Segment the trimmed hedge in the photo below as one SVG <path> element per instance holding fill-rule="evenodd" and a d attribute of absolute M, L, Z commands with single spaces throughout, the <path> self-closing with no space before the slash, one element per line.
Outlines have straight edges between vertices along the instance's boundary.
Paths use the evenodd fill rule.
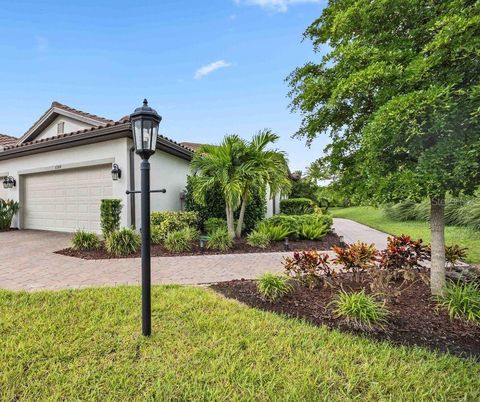
<path fill-rule="evenodd" d="M 201 205 L 195 202 L 192 193 L 191 175 L 187 179 L 187 183 L 185 201 L 185 207 L 186 211 L 192 211 L 198 213 L 198 218 L 199 228 L 206 230 L 205 223 L 209 218 L 219 218 L 226 219 L 225 210 L 225 204 L 222 193 L 220 188 L 214 188 L 206 194 L 205 201 L 205 205 Z M 243 230 L 248 233 L 253 230 L 258 222 L 265 218 L 267 209 L 266 204 L 266 198 L 259 192 L 255 193 L 247 206 L 245 213 Z M 237 220 L 239 211 L 237 211 L 234 218 Z"/>
<path fill-rule="evenodd" d="M 316 204 L 311 199 L 305 198 L 288 198 L 290 199 L 281 200 L 280 205 L 280 210 L 282 214 L 291 215 L 297 215 L 310 214 L 314 213 L 316 208 Z"/>
<path fill-rule="evenodd" d="M 105 239 L 114 231 L 119 230 L 120 226 L 120 217 L 122 209 L 122 204 L 120 199 L 102 199 L 100 207 L 100 224 L 103 235 Z"/>

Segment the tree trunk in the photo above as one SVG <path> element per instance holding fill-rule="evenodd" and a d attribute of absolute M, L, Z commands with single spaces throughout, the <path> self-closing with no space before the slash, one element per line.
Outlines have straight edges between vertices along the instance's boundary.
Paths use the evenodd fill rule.
<path fill-rule="evenodd" d="M 244 195 L 242 198 L 242 202 L 239 214 L 239 218 L 237 224 L 236 232 L 236 236 L 237 238 L 241 238 L 243 224 L 247 203 L 247 197 L 244 193 Z"/>
<path fill-rule="evenodd" d="M 226 207 L 226 211 L 227 227 L 229 235 L 233 238 L 235 236 L 234 219 L 233 210 L 227 203 Z"/>
<path fill-rule="evenodd" d="M 445 248 L 444 231 L 445 227 L 444 214 L 444 197 L 431 197 L 431 214 L 430 218 L 431 224 L 431 273 L 430 277 L 431 285 L 431 291 L 433 295 L 442 295 L 445 282 Z"/>

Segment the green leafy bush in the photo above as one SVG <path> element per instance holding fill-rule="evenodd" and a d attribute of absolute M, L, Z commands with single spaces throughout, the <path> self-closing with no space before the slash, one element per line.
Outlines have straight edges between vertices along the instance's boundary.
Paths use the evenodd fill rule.
<path fill-rule="evenodd" d="M 293 290 L 292 286 L 289 283 L 289 278 L 283 275 L 278 275 L 268 272 L 258 278 L 257 283 L 257 289 L 260 294 L 264 298 L 269 301 L 274 301 L 292 292 Z"/>
<path fill-rule="evenodd" d="M 209 234 L 209 239 L 207 243 L 207 248 L 209 249 L 216 250 L 225 251 L 231 248 L 233 244 L 233 238 L 229 234 L 227 228 L 219 228 Z"/>
<path fill-rule="evenodd" d="M 77 230 L 73 235 L 71 241 L 71 247 L 76 250 L 84 251 L 97 250 L 100 246 L 100 241 L 96 233 L 86 231 L 82 230 Z"/>
<path fill-rule="evenodd" d="M 262 223 L 258 225 L 257 231 L 264 234 L 266 236 L 272 241 L 282 241 L 293 233 L 290 229 L 280 224 L 278 225 L 274 225 L 266 223 Z"/>
<path fill-rule="evenodd" d="M 458 212 L 457 223 L 463 226 L 469 226 L 476 230 L 480 230 L 480 198 L 474 197 L 468 201 L 458 208 Z"/>
<path fill-rule="evenodd" d="M 318 227 L 325 233 L 331 230 L 331 228 L 333 221 L 331 215 L 325 213 L 324 215 L 315 213 L 316 214 L 296 215 L 284 215 L 282 214 L 276 215 L 261 222 L 258 227 L 281 226 L 288 230 L 290 236 L 297 238 L 302 238 L 302 227 L 305 225 L 310 225 Z"/>
<path fill-rule="evenodd" d="M 103 235 L 105 239 L 109 236 L 109 234 L 119 229 L 120 227 L 120 220 L 122 208 L 122 204 L 120 199 L 102 199 L 100 207 L 100 224 Z"/>
<path fill-rule="evenodd" d="M 193 211 L 198 214 L 199 222 L 199 227 L 204 229 L 208 233 L 205 223 L 209 218 L 219 218 L 226 219 L 225 210 L 225 204 L 222 193 L 220 188 L 214 188 L 207 192 L 205 199 L 205 205 L 201 205 L 194 200 L 192 188 L 192 177 L 187 177 L 187 183 L 185 201 L 185 209 L 188 211 Z M 248 233 L 255 228 L 258 222 L 265 218 L 267 208 L 266 205 L 266 197 L 259 191 L 253 194 L 246 208 L 244 220 L 244 231 Z M 237 220 L 239 211 L 237 211 L 235 217 Z"/>
<path fill-rule="evenodd" d="M 326 282 L 332 284 L 334 283 L 336 275 L 329 262 L 329 256 L 325 253 L 320 253 L 316 250 L 305 251 L 295 251 L 292 257 L 285 257 L 283 264 L 288 276 L 295 278 L 299 282 L 304 285 L 312 288 L 319 284 Z"/>
<path fill-rule="evenodd" d="M 377 326 L 383 326 L 388 315 L 388 312 L 384 305 L 376 301 L 372 296 L 365 294 L 363 288 L 361 291 L 348 293 L 344 291 L 340 292 L 335 300 L 330 304 L 334 306 L 334 311 L 337 317 L 342 317 L 347 323 L 356 328 L 364 330 L 369 330 Z"/>
<path fill-rule="evenodd" d="M 192 244 L 198 236 L 198 231 L 191 227 L 185 227 L 185 228 L 168 233 L 164 241 L 164 245 L 167 250 L 171 252 L 184 252 L 192 250 Z"/>
<path fill-rule="evenodd" d="M 309 223 L 309 224 L 306 223 L 301 226 L 299 234 L 299 237 L 304 239 L 311 240 L 318 240 L 324 237 L 328 232 L 330 228 L 325 225 L 321 225 Z"/>
<path fill-rule="evenodd" d="M 411 221 L 417 219 L 417 214 L 415 208 L 417 203 L 411 200 L 407 200 L 402 202 L 391 205 L 389 205 L 384 208 L 385 214 L 388 218 L 397 221 Z"/>
<path fill-rule="evenodd" d="M 6 231 L 10 230 L 11 225 L 13 217 L 18 212 L 19 208 L 19 203 L 15 201 L 11 200 L 6 200 L 0 199 L 0 231 Z"/>
<path fill-rule="evenodd" d="M 105 241 L 105 245 L 108 253 L 117 256 L 125 256 L 136 252 L 140 248 L 141 242 L 141 235 L 131 228 L 122 228 L 109 234 Z"/>
<path fill-rule="evenodd" d="M 169 233 L 183 229 L 189 227 L 196 228 L 198 224 L 198 214 L 194 212 L 176 211 L 156 211 L 151 213 L 151 225 L 157 227 L 157 234 L 160 239 L 166 239 Z"/>
<path fill-rule="evenodd" d="M 163 240 L 164 238 L 162 228 L 158 225 L 151 225 L 150 232 L 151 243 L 155 245 L 156 245 L 160 244 Z"/>
<path fill-rule="evenodd" d="M 450 318 L 465 318 L 476 323 L 480 323 L 480 287 L 477 283 L 456 284 L 450 283 L 445 286 L 443 295 L 438 298 L 439 305 L 447 310 Z"/>
<path fill-rule="evenodd" d="M 280 210 L 282 214 L 291 215 L 298 215 L 311 214 L 315 212 L 316 204 L 311 199 L 305 198 L 291 198 L 287 199 L 281 200 L 280 205 Z"/>
<path fill-rule="evenodd" d="M 257 230 L 252 230 L 247 237 L 247 244 L 253 247 L 257 247 L 263 249 L 269 246 L 271 240 L 269 234 L 263 231 Z"/>
<path fill-rule="evenodd" d="M 209 218 L 205 221 L 204 226 L 205 232 L 207 233 L 211 233 L 220 228 L 227 228 L 227 223 L 226 219 L 222 218 L 218 218 L 212 217 L 214 218 Z"/>

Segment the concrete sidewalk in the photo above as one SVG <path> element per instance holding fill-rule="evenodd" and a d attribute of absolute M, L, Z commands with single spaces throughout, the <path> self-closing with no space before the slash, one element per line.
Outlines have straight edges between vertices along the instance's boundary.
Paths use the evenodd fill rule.
<path fill-rule="evenodd" d="M 348 219 L 338 218 L 334 218 L 334 223 L 333 225 L 337 234 L 344 237 L 345 242 L 349 244 L 359 241 L 370 244 L 374 243 L 379 250 L 386 248 L 388 234 L 385 233 Z"/>

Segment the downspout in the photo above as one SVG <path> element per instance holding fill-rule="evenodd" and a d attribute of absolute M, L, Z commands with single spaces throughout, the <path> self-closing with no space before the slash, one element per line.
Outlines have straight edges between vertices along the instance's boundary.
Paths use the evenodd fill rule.
<path fill-rule="evenodd" d="M 134 164 L 135 148 L 133 145 L 129 150 L 129 188 L 131 191 L 135 190 L 135 173 Z M 135 194 L 131 193 L 130 195 L 130 213 L 131 225 L 134 229 L 136 227 L 135 220 L 136 222 Z"/>

